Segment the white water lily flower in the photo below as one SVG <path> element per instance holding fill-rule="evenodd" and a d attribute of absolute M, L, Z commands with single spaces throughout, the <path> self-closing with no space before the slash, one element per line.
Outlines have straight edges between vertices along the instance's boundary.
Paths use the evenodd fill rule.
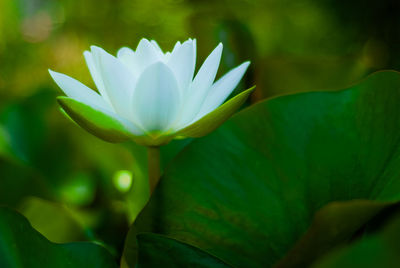
<path fill-rule="evenodd" d="M 91 75 L 98 90 L 99 94 L 69 76 L 49 70 L 51 76 L 67 96 L 58 98 L 61 107 L 74 121 L 93 134 L 105 140 L 115 142 L 122 141 L 130 138 L 141 144 L 149 146 L 156 146 L 167 143 L 173 138 L 192 137 L 198 137 L 206 134 L 220 125 L 238 109 L 250 93 L 251 89 L 241 93 L 224 104 L 223 103 L 235 88 L 249 66 L 249 62 L 245 62 L 233 69 L 214 83 L 222 52 L 222 44 L 219 44 L 204 62 L 196 75 L 194 76 L 196 57 L 196 39 L 189 39 L 183 43 L 177 42 L 172 51 L 164 53 L 154 40 L 142 39 L 139 43 L 136 51 L 126 47 L 121 48 L 115 57 L 98 47 L 92 46 L 90 51 L 85 51 L 84 56 Z"/>

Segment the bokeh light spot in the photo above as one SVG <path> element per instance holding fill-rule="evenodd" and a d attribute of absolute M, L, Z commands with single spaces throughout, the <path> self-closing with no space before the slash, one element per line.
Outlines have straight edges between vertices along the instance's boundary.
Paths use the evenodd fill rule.
<path fill-rule="evenodd" d="M 68 179 L 62 186 L 59 190 L 61 198 L 64 202 L 68 204 L 79 205 L 87 205 L 91 203 L 94 199 L 95 195 L 95 184 L 93 180 L 90 175 L 81 173 L 82 174 L 76 174 Z"/>
<path fill-rule="evenodd" d="M 124 170 L 120 170 L 116 172 L 113 178 L 113 182 L 115 187 L 120 191 L 125 193 L 126 192 L 131 188 L 132 182 L 132 174 L 130 171 Z"/>

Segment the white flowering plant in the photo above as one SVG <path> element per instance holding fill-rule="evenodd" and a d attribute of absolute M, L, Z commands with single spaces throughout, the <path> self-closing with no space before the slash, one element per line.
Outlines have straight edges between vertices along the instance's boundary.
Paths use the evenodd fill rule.
<path fill-rule="evenodd" d="M 107 141 L 118 142 L 130 139 L 141 145 L 150 146 L 158 146 L 163 145 L 175 138 L 196 137 L 204 136 L 219 126 L 235 112 L 243 103 L 254 88 L 245 91 L 224 103 L 224 102 L 236 87 L 249 66 L 250 62 L 245 62 L 230 71 L 214 83 L 223 49 L 222 43 L 218 45 L 207 58 L 195 76 L 196 54 L 196 39 L 190 39 L 182 43 L 178 41 L 172 51 L 164 53 L 154 40 L 141 39 L 135 51 L 127 47 L 121 48 L 115 57 L 97 46 L 92 46 L 90 51 L 85 51 L 84 56 L 92 77 L 98 89 L 98 93 L 72 78 L 63 74 L 50 71 L 51 76 L 67 96 L 58 98 L 61 107 L 75 122 L 93 134 Z"/>
<path fill-rule="evenodd" d="M 74 140 L 77 150 L 68 141 L 69 133 L 49 127 L 55 139 L 48 139 L 40 130 L 49 110 L 56 107 L 55 95 L 50 91 L 51 107 L 47 110 L 34 98 L 23 108 L 7 107 L 0 118 L 0 155 L 10 162 L 1 162 L 0 202 L 17 207 L 18 212 L 6 207 L 0 207 L 0 267 L 124 267 L 396 267 L 400 261 L 398 251 L 400 184 L 400 73 L 393 71 L 377 72 L 343 90 L 308 92 L 273 97 L 254 104 L 232 116 L 244 103 L 255 88 L 232 94 L 249 66 L 249 62 L 243 63 L 216 79 L 223 46 L 218 44 L 196 72 L 196 39 L 176 43 L 171 52 L 163 52 L 156 42 L 142 39 L 135 50 L 123 46 L 114 56 L 95 46 L 83 54 L 97 90 L 91 89 L 71 77 L 52 71 L 50 75 L 67 96 L 56 97 L 63 113 L 84 129 L 105 141 L 114 142 L 128 142 L 126 147 L 100 143 L 92 147 L 97 139 L 83 135 Z M 172 146 L 186 143 L 172 140 L 197 137 L 178 149 Z M 132 146 L 132 142 L 148 147 L 148 163 L 143 156 L 142 146 Z M 120 154 L 112 154 L 110 150 L 102 151 L 102 147 L 122 149 Z M 267 76 L 267 71 L 254 71 L 255 77 Z M 39 146 L 26 144 L 35 139 L 42 141 Z M 160 172 L 160 155 L 164 161 L 163 175 Z M 82 167 L 93 170 L 81 173 Z M 126 153 L 132 148 L 134 157 Z M 82 240 L 86 243 L 68 243 Z"/>

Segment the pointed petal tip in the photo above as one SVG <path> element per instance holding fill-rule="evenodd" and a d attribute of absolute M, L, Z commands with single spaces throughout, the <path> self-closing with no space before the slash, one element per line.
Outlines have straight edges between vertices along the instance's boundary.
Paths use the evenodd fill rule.
<path fill-rule="evenodd" d="M 189 46 L 192 47 L 194 46 L 194 42 L 191 40 L 188 40 L 184 41 L 181 45 L 181 47 Z"/>
<path fill-rule="evenodd" d="M 99 54 L 106 53 L 108 54 L 104 49 L 98 46 L 93 45 L 89 47 L 91 48 L 91 51 L 90 52 L 94 54 Z"/>
<path fill-rule="evenodd" d="M 90 48 L 91 51 L 96 50 L 101 48 L 95 45 L 91 45 Z"/>
<path fill-rule="evenodd" d="M 91 46 L 90 47 L 90 53 L 94 56 L 92 57 L 97 58 L 104 50 L 101 48 L 93 45 Z"/>
<path fill-rule="evenodd" d="M 91 60 L 92 62 L 92 59 L 93 55 L 91 51 L 87 50 L 86 49 L 83 53 L 83 56 L 85 60 L 87 65 L 90 66 L 88 65 Z"/>
<path fill-rule="evenodd" d="M 134 52 L 131 48 L 127 46 L 122 46 L 124 47 L 119 48 L 117 52 L 117 58 L 121 58 L 122 56 L 130 54 L 134 54 Z"/>
<path fill-rule="evenodd" d="M 197 47 L 197 40 L 195 39 L 194 38 L 192 42 L 194 53 L 196 53 Z"/>
<path fill-rule="evenodd" d="M 105 50 L 103 48 L 95 46 L 91 46 L 93 56 L 96 58 L 97 56 L 98 64 L 100 63 L 104 64 L 108 60 L 112 58 L 112 59 L 116 59 L 116 57 Z"/>
<path fill-rule="evenodd" d="M 223 48 L 223 46 L 222 42 L 220 42 L 211 53 L 215 53 L 219 54 L 219 58 L 222 54 Z"/>
<path fill-rule="evenodd" d="M 135 51 L 136 54 L 139 55 L 139 58 L 142 58 L 146 60 L 146 61 L 151 59 L 154 60 L 155 58 L 159 58 L 163 53 L 162 50 L 155 40 L 151 41 L 145 38 L 142 38 L 139 42 Z"/>
<path fill-rule="evenodd" d="M 136 49 L 137 50 L 140 46 L 144 44 L 148 45 L 152 45 L 151 42 L 152 41 L 150 41 L 146 38 L 141 38 Z"/>
<path fill-rule="evenodd" d="M 196 42 L 196 39 L 194 38 L 188 38 L 187 40 L 182 43 L 183 44 L 187 42 L 194 43 Z"/>
<path fill-rule="evenodd" d="M 48 71 L 50 75 L 53 79 L 53 80 L 57 80 L 57 78 L 65 76 L 67 76 L 67 75 L 54 71 L 50 69 L 48 69 Z"/>
<path fill-rule="evenodd" d="M 247 69 L 251 63 L 250 61 L 246 61 L 244 62 L 238 66 L 243 66 L 243 68 Z"/>
<path fill-rule="evenodd" d="M 48 69 L 48 71 L 52 79 L 56 82 L 58 76 L 61 75 L 61 74 L 50 69 Z"/>
<path fill-rule="evenodd" d="M 243 75 L 244 75 L 244 74 L 247 70 L 251 62 L 250 61 L 246 61 L 244 62 L 230 70 L 231 73 L 231 71 L 235 71 L 243 74 L 241 76 Z M 229 73 L 228 71 L 227 75 Z"/>
<path fill-rule="evenodd" d="M 192 44 L 192 40 L 190 39 L 185 40 L 182 44 L 183 45 L 188 44 Z"/>

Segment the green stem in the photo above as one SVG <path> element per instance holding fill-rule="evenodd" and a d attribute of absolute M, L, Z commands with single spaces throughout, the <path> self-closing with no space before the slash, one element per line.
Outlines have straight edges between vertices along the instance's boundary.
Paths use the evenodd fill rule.
<path fill-rule="evenodd" d="M 160 178 L 160 151 L 159 147 L 148 147 L 148 174 L 149 178 L 150 194 L 152 193 L 157 185 Z"/>

